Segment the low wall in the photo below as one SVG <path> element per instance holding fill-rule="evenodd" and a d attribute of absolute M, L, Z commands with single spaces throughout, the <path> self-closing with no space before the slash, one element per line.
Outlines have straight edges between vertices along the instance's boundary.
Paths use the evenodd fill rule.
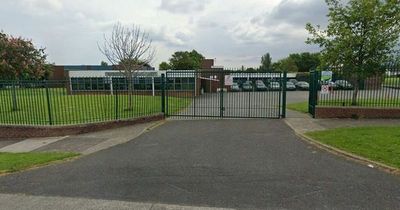
<path fill-rule="evenodd" d="M 158 121 L 164 119 L 164 115 L 162 114 L 152 116 L 125 120 L 113 121 L 87 124 L 79 125 L 57 126 L 22 126 L 14 125 L 0 126 L 0 140 L 15 139 L 22 139 L 40 137 L 53 137 L 60 136 L 75 135 L 92 132 L 115 128 L 132 125 L 154 121 Z"/>
<path fill-rule="evenodd" d="M 395 118 L 400 118 L 400 108 L 379 108 L 357 107 L 318 107 L 317 105 L 315 112 L 315 117 L 318 118 L 388 118 L 386 119 Z"/>

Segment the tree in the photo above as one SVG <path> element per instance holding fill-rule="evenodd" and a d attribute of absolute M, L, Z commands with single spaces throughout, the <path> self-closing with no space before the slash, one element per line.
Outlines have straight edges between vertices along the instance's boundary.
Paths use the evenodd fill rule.
<path fill-rule="evenodd" d="M 298 53 L 290 54 L 289 56 L 295 63 L 297 67 L 299 72 L 309 72 L 309 71 L 317 68 L 320 64 L 320 53 L 314 53 L 304 52 L 302 53 Z"/>
<path fill-rule="evenodd" d="M 46 61 L 47 56 L 44 48 L 37 49 L 34 45 L 31 40 L 27 40 L 20 37 L 16 38 L 5 34 L 0 31 L 0 78 L 3 79 L 16 80 L 45 79 L 49 76 L 51 71 L 52 65 Z"/>
<path fill-rule="evenodd" d="M 398 0 L 348 0 L 345 6 L 341 0 L 326 0 L 329 10 L 328 16 L 329 18 L 327 29 L 322 30 L 320 26 L 313 27 L 309 22 L 306 27 L 312 37 L 307 39 L 307 44 L 318 44 L 322 49 L 322 65 L 334 68 L 340 67 L 353 84 L 354 90 L 352 100 L 352 105 L 357 105 L 357 99 L 359 90 L 360 82 L 369 77 L 383 75 L 384 69 L 380 66 L 390 60 L 395 46 L 398 42 L 400 33 L 400 5 Z"/>
<path fill-rule="evenodd" d="M 292 58 L 288 57 L 283 59 L 282 59 L 275 63 L 273 65 L 275 71 L 279 71 L 294 72 L 298 72 L 298 68 L 295 62 Z"/>
<path fill-rule="evenodd" d="M 271 70 L 272 64 L 272 59 L 269 53 L 266 53 L 266 54 L 262 56 L 261 61 L 261 65 L 259 69 L 261 71 L 266 72 Z"/>
<path fill-rule="evenodd" d="M 172 70 L 196 70 L 201 68 L 202 61 L 206 58 L 201 54 L 199 53 L 195 50 L 190 51 L 192 52 L 185 51 L 181 51 L 175 52 L 172 56 L 169 61 L 171 62 L 169 64 Z"/>
<path fill-rule="evenodd" d="M 111 64 L 115 66 L 119 66 L 120 71 L 125 77 L 128 82 L 128 106 L 127 110 L 132 110 L 133 78 L 135 75 L 134 73 L 139 70 L 145 66 L 150 64 L 153 59 L 155 54 L 155 50 L 152 46 L 152 41 L 148 33 L 142 30 L 139 26 L 133 25 L 131 27 L 127 27 L 123 26 L 119 23 L 114 25 L 110 38 L 104 35 L 104 42 L 103 47 L 99 45 L 99 49 L 106 57 Z"/>
<path fill-rule="evenodd" d="M 159 69 L 160 70 L 170 70 L 171 68 L 171 66 L 166 62 L 162 62 L 161 64 L 160 62 Z"/>
<path fill-rule="evenodd" d="M 108 63 L 104 61 L 101 61 L 101 66 L 103 67 L 107 67 L 108 65 Z"/>

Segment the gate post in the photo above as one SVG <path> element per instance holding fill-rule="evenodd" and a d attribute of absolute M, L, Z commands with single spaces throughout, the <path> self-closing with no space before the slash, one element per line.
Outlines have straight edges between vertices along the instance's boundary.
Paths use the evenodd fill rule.
<path fill-rule="evenodd" d="M 287 74 L 286 70 L 283 74 L 283 81 L 281 85 L 282 87 L 282 92 L 283 90 L 282 95 L 282 118 L 286 118 L 286 113 L 287 97 L 287 89 L 286 85 L 287 81 Z"/>
<path fill-rule="evenodd" d="M 165 118 L 166 116 L 166 108 L 165 104 L 166 106 L 165 99 L 166 101 L 165 92 L 166 88 L 165 81 L 165 74 L 161 74 L 161 110 L 164 115 Z"/>
<path fill-rule="evenodd" d="M 318 96 L 318 78 L 319 76 L 318 71 L 314 71 L 316 70 L 310 72 L 310 79 L 309 98 L 309 112 L 315 119 L 315 109 L 317 104 Z"/>
<path fill-rule="evenodd" d="M 220 73 L 220 80 L 219 78 L 220 86 L 220 117 L 223 118 L 224 116 L 224 109 L 225 111 L 224 104 L 224 91 L 225 79 L 225 75 L 223 71 L 223 69 Z"/>

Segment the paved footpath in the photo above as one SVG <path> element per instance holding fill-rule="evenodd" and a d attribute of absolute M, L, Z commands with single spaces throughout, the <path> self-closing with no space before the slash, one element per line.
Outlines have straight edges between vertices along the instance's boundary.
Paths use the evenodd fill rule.
<path fill-rule="evenodd" d="M 212 207 L 242 209 L 400 209 L 400 178 L 353 162 L 317 149 L 298 139 L 292 130 L 281 120 L 201 120 L 199 121 L 170 121 L 140 136 L 134 140 L 84 157 L 75 161 L 6 176 L 0 178 L 0 203 L 9 200 L 7 209 L 30 206 L 34 209 L 51 209 L 55 206 L 66 206 L 70 208 L 86 206 L 85 201 L 114 206 L 121 202 L 125 205 L 141 204 L 164 205 L 161 209 L 169 209 L 164 204 L 173 205 L 178 209 L 193 209 L 197 207 Z M 50 204 L 44 202 L 47 197 Z"/>
<path fill-rule="evenodd" d="M 86 155 L 106 149 L 119 144 L 125 143 L 135 138 L 145 132 L 163 122 L 150 122 L 152 123 L 137 124 L 137 125 L 122 127 L 123 128 L 112 129 L 80 135 L 59 137 L 25 139 L 19 140 L 0 140 L 0 152 L 18 153 L 25 152 L 74 152 Z"/>

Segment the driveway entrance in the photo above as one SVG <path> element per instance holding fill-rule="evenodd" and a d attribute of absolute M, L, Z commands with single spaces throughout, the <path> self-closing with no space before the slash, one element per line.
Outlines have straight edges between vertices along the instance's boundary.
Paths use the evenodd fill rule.
<path fill-rule="evenodd" d="M 189 206 L 227 207 L 242 209 L 398 209 L 400 201 L 400 178 L 319 150 L 299 140 L 286 124 L 281 120 L 249 119 L 251 120 L 218 120 L 170 121 L 130 142 L 82 158 L 72 162 L 0 177 L 0 194 L 7 193 L 32 195 L 99 199 L 104 200 L 119 200 L 150 203 L 160 203 Z"/>
<path fill-rule="evenodd" d="M 212 71 L 168 71 L 166 74 L 166 116 L 191 117 L 232 118 L 284 118 L 286 114 L 286 73 L 255 73 L 217 70 Z M 187 100 L 180 100 L 183 98 Z"/>

